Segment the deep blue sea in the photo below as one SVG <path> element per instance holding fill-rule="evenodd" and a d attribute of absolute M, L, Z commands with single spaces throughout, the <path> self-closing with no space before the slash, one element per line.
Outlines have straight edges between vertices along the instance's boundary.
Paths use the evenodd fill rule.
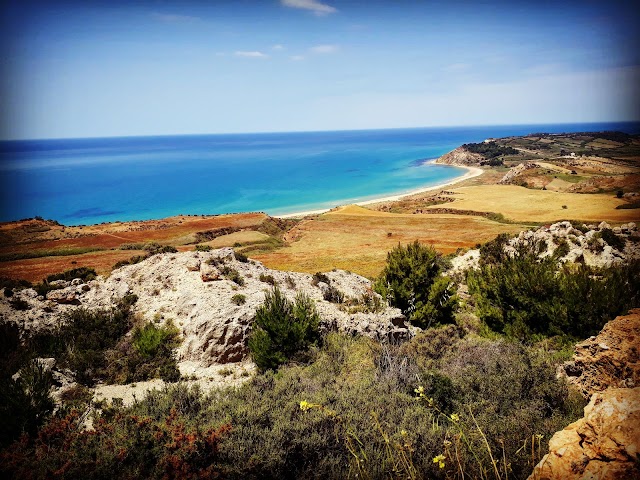
<path fill-rule="evenodd" d="M 215 214 L 254 211 L 281 214 L 318 209 L 400 193 L 446 182 L 465 173 L 461 168 L 436 165 L 425 160 L 434 159 L 464 143 L 481 141 L 487 138 L 542 132 L 555 133 L 585 131 L 620 130 L 629 133 L 640 133 L 640 123 L 532 125 L 401 129 L 296 133 L 280 133 L 34 140 L 0 142 L 0 222 L 38 216 L 69 225 L 159 218 L 180 214 Z"/>

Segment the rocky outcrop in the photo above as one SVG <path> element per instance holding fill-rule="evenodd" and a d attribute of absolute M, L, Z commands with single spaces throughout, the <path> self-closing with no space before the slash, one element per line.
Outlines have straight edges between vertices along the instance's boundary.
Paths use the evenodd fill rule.
<path fill-rule="evenodd" d="M 471 152 L 461 146 L 446 154 L 438 158 L 435 163 L 448 165 L 469 166 L 479 166 L 481 162 L 486 160 L 485 157 L 480 154 Z"/>
<path fill-rule="evenodd" d="M 640 387 L 631 389 L 625 388 L 612 388 L 600 393 L 595 393 L 584 410 L 584 417 L 553 436 L 549 443 L 549 451 L 535 468 L 528 480 L 607 479 L 611 480 L 636 479 L 640 478 L 639 450 L 640 446 Z"/>
<path fill-rule="evenodd" d="M 568 378 L 569 382 L 578 387 L 586 398 L 595 393 L 600 392 L 610 387 L 633 387 L 640 386 L 640 309 L 635 309 L 630 311 L 628 315 L 618 317 L 607 323 L 598 335 L 576 345 L 573 359 L 562 366 L 560 373 Z"/>
<path fill-rule="evenodd" d="M 528 170 L 535 169 L 540 167 L 537 163 L 531 162 L 523 162 L 511 168 L 503 177 L 498 183 L 501 184 L 509 184 L 512 180 L 520 175 L 524 172 Z"/>
<path fill-rule="evenodd" d="M 24 300 L 28 308 L 21 310 L 14 309 L 7 298 L 0 298 L 0 316 L 17 322 L 24 332 L 58 324 L 66 312 L 79 307 L 68 303 L 70 301 L 86 308 L 108 308 L 125 295 L 134 294 L 139 298 L 134 307 L 136 313 L 148 321 L 172 320 L 181 331 L 183 340 L 176 353 L 180 363 L 189 362 L 205 368 L 215 365 L 246 360 L 247 354 L 246 340 L 250 332 L 257 307 L 263 303 L 266 293 L 275 282 L 289 299 L 293 300 L 298 292 L 304 292 L 314 301 L 324 329 L 364 335 L 381 340 L 406 340 L 413 334 L 400 310 L 390 307 L 371 290 L 371 282 L 364 277 L 342 271 L 327 272 L 326 276 L 331 286 L 345 299 L 350 299 L 349 306 L 327 301 L 319 283 L 309 274 L 271 270 L 256 261 L 251 260 L 244 262 L 237 260 L 231 248 L 209 251 L 157 254 L 137 264 L 121 267 L 106 279 L 100 278 L 84 284 L 80 281 L 66 282 L 60 289 L 49 292 L 47 300 L 38 296 L 34 290 L 27 289 L 14 293 L 14 297 Z M 370 299 L 372 295 L 377 296 L 382 309 L 376 313 L 366 309 L 366 299 Z"/>
<path fill-rule="evenodd" d="M 563 221 L 536 229 L 521 232 L 518 236 L 511 239 L 505 248 L 506 252 L 515 252 L 520 245 L 534 246 L 542 258 L 553 255 L 557 256 L 560 261 L 567 262 L 583 262 L 588 265 L 597 266 L 608 266 L 634 258 L 640 258 L 640 242 L 627 241 L 629 237 L 635 235 L 637 228 L 633 222 L 611 230 L 609 225 L 603 222 L 599 225 L 582 225 L 580 231 L 567 221 Z M 603 235 L 604 230 L 610 230 L 618 241 L 613 244 L 608 244 Z"/>
<path fill-rule="evenodd" d="M 528 480 L 575 479 L 640 479 L 640 389 L 639 385 L 640 377 L 640 309 L 634 309 L 627 315 L 618 317 L 607 323 L 598 335 L 578 344 L 573 359 L 562 366 L 559 373 L 568 378 L 569 382 L 578 387 L 590 401 L 584 410 L 584 417 L 556 433 L 549 442 L 549 451 L 534 469 Z"/>

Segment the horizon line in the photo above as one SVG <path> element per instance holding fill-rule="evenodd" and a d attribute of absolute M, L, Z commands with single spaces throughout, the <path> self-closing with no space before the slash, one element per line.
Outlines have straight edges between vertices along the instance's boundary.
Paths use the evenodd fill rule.
<path fill-rule="evenodd" d="M 562 121 L 561 122 L 531 123 L 524 122 L 520 123 L 470 124 L 446 125 L 415 126 L 409 127 L 385 127 L 363 128 L 333 129 L 305 130 L 281 130 L 263 131 L 229 132 L 187 133 L 181 133 L 171 134 L 167 133 L 155 134 L 107 135 L 103 136 L 91 136 L 93 135 L 74 137 L 70 136 L 58 137 L 34 137 L 0 138 L 1 143 L 28 141 L 73 140 L 107 139 L 126 138 L 148 138 L 171 137 L 204 136 L 231 135 L 260 135 L 296 133 L 324 133 L 347 132 L 377 131 L 386 130 L 406 130 L 460 128 L 499 127 L 512 126 L 534 126 L 557 125 L 585 125 L 605 123 L 614 124 L 632 124 L 636 123 L 640 124 L 640 119 L 634 120 L 603 120 L 576 122 Z"/>

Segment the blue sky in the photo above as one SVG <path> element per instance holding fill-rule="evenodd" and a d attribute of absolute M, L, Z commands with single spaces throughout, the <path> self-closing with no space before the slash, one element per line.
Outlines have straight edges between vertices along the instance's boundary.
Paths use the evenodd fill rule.
<path fill-rule="evenodd" d="M 2 14 L 1 72 L 2 138 L 40 138 L 355 129 L 459 125 L 520 124 L 639 120 L 637 93 L 640 77 L 638 16 L 632 2 L 468 1 L 394 1 L 288 0 L 181 2 L 155 0 L 120 2 L 4 2 Z"/>

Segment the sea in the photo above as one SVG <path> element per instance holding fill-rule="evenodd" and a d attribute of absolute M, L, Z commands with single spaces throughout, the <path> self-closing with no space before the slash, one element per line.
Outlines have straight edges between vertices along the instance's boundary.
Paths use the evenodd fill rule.
<path fill-rule="evenodd" d="M 198 135 L 64 139 L 19 140 L 0 142 L 0 222 L 38 216 L 68 225 L 85 225 L 106 222 L 154 219 L 181 214 L 202 215 L 260 211 L 275 215 L 323 209 L 404 193 L 452 181 L 466 172 L 462 168 L 433 164 L 436 158 L 463 144 L 492 138 L 541 132 L 553 133 L 616 130 L 631 133 L 640 133 L 640 123 L 607 123 L 424 128 L 342 131 Z"/>

